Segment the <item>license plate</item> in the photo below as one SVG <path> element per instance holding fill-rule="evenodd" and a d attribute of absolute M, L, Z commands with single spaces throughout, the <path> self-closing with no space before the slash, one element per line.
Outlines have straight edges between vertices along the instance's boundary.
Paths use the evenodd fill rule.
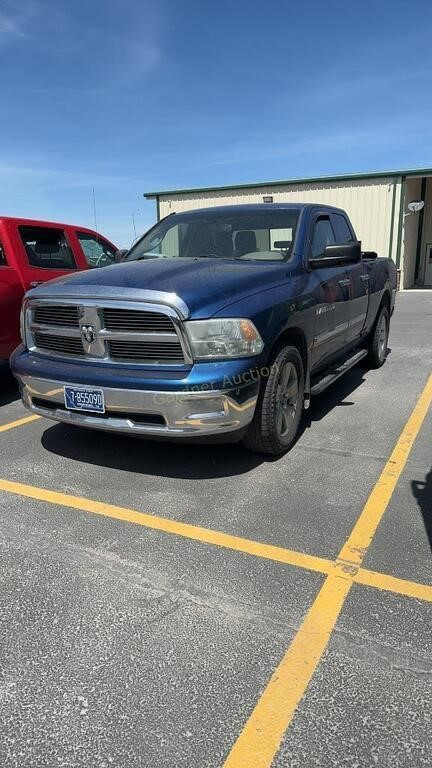
<path fill-rule="evenodd" d="M 102 389 L 93 389 L 68 386 L 64 386 L 64 400 L 66 409 L 81 411 L 87 411 L 101 413 L 105 413 L 104 395 Z"/>

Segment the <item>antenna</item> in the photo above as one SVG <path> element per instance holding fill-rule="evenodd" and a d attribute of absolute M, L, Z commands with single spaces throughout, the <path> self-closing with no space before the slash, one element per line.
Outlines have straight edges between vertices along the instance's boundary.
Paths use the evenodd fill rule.
<path fill-rule="evenodd" d="M 133 228 L 134 234 L 134 238 L 136 241 L 137 235 L 136 231 L 135 218 L 134 213 L 133 211 L 131 215 L 132 217 Z"/>
<path fill-rule="evenodd" d="M 94 225 L 96 233 L 98 232 L 97 223 L 96 207 L 95 190 L 94 186 L 92 187 L 93 205 L 94 221 Z"/>

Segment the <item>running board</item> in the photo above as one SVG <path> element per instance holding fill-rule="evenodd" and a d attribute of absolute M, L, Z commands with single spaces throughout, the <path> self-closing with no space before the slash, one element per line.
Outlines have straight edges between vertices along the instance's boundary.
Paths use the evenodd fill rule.
<path fill-rule="evenodd" d="M 367 350 L 360 350 L 340 364 L 340 365 L 326 373 L 311 386 L 311 395 L 316 395 L 322 392 L 340 377 L 353 367 L 365 357 L 368 355 Z"/>

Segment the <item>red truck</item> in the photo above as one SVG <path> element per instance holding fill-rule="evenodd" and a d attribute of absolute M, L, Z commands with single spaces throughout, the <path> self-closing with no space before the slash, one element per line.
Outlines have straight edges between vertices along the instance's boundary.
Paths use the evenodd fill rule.
<path fill-rule="evenodd" d="M 15 347 L 20 343 L 19 318 L 22 299 L 26 291 L 44 282 L 76 271 L 105 266 L 114 263 L 117 250 L 116 246 L 96 232 L 83 227 L 43 221 L 0 216 L 0 363 L 8 359 Z"/>

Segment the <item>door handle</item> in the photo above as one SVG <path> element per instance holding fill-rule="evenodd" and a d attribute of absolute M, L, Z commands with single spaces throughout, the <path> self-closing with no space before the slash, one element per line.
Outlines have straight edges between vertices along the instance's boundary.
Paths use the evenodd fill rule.
<path fill-rule="evenodd" d="M 360 279 L 365 282 L 369 281 L 369 275 L 367 274 L 363 275 L 362 276 L 361 274 Z"/>
<path fill-rule="evenodd" d="M 351 284 L 351 280 L 349 279 L 341 279 L 343 280 L 339 280 L 338 283 L 340 287 L 346 287 L 350 285 Z"/>

